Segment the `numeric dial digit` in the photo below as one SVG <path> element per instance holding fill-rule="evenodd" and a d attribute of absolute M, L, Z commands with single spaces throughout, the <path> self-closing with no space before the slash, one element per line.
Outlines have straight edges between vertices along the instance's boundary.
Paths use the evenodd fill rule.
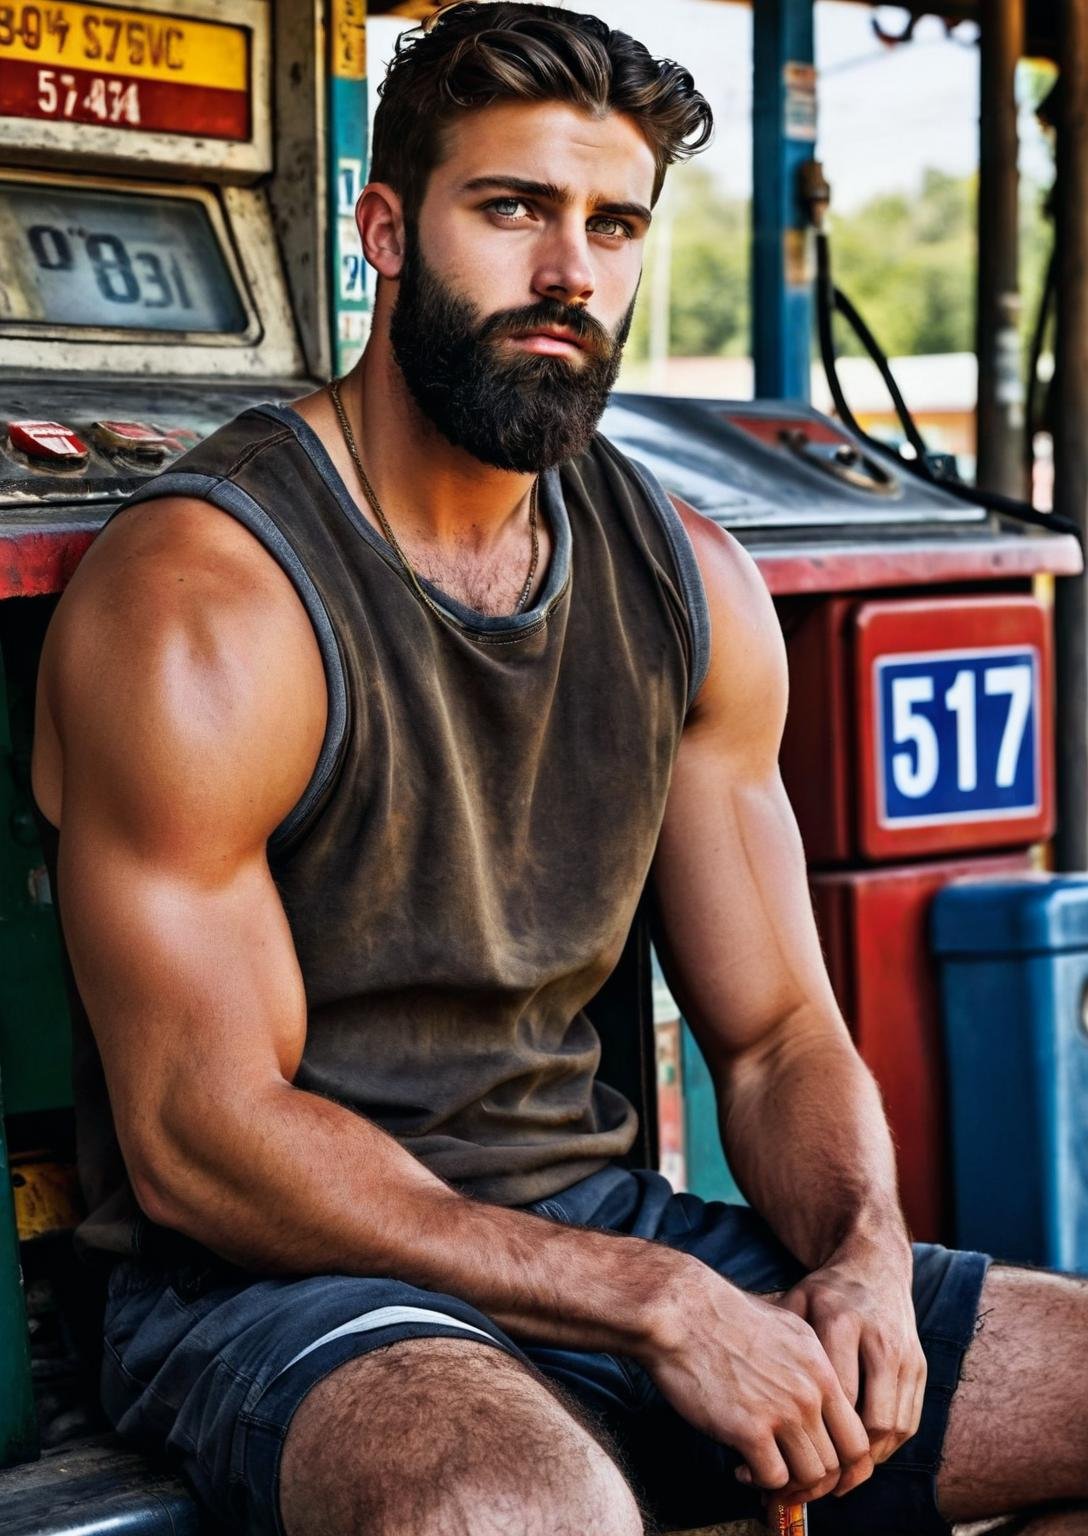
<path fill-rule="evenodd" d="M 93 268 L 96 283 L 102 296 L 112 302 L 126 304 L 139 302 L 141 290 L 124 243 L 117 237 L 106 234 L 91 234 L 86 237 L 86 251 Z"/>
<path fill-rule="evenodd" d="M 27 233 L 30 246 L 38 265 L 46 271 L 68 271 L 72 269 L 73 261 L 71 246 L 63 231 L 51 225 L 39 224 L 30 227 Z"/>
<path fill-rule="evenodd" d="M 158 256 L 151 252 L 140 251 L 135 254 L 135 260 L 143 271 L 147 280 L 153 285 L 159 296 L 155 298 L 144 298 L 145 308 L 167 308 L 173 301 L 173 295 L 161 262 Z"/>

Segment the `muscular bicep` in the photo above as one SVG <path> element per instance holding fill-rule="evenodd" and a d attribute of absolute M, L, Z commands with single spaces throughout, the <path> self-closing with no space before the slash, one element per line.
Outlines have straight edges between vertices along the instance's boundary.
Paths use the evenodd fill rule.
<path fill-rule="evenodd" d="M 266 839 L 301 793 L 319 749 L 324 717 L 323 680 L 312 631 L 280 572 L 227 529 L 212 561 L 180 560 L 170 546 L 142 548 L 136 530 L 91 566 L 61 605 L 43 659 L 43 699 L 57 736 L 62 763 L 58 868 L 60 910 L 73 972 L 100 1051 L 121 1147 L 138 1193 L 169 1183 L 172 1165 L 191 1162 L 217 1143 L 201 1131 L 226 1101 L 271 1080 L 293 1077 L 306 1035 L 303 987 L 284 911 L 266 859 Z"/>
<path fill-rule="evenodd" d="M 672 986 L 713 1070 L 770 1044 L 784 1027 L 805 1017 L 834 1028 L 837 1015 L 813 919 L 803 848 L 776 763 L 787 701 L 786 661 L 776 614 L 758 573 L 740 549 L 717 529 L 693 529 L 711 614 L 712 652 L 710 671 L 682 739 L 653 870 L 664 962 Z"/>
<path fill-rule="evenodd" d="M 90 803 L 66 816 L 58 867 L 65 935 L 75 978 L 101 1055 L 122 1152 L 136 1186 L 153 1192 L 170 1184 L 176 1163 L 192 1160 L 206 1142 L 199 1129 L 229 1096 L 278 1078 L 293 1078 L 305 1038 L 305 999 L 283 908 L 263 858 L 227 858 L 218 881 L 195 881 L 171 863 L 104 831 Z"/>

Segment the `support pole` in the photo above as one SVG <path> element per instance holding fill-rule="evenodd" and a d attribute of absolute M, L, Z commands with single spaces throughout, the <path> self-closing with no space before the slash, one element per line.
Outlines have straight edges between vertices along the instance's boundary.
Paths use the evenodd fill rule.
<path fill-rule="evenodd" d="M 1058 119 L 1056 188 L 1057 308 L 1054 395 L 1055 510 L 1088 531 L 1088 297 L 1088 0 L 1068 0 L 1059 8 L 1061 85 Z M 1088 594 L 1084 575 L 1056 582 L 1055 615 L 1057 659 L 1057 780 L 1058 828 L 1055 843 L 1056 866 L 1063 871 L 1088 869 Z"/>
<path fill-rule="evenodd" d="M 813 304 L 812 238 L 799 190 L 799 167 L 813 156 L 816 133 L 816 83 L 814 65 L 813 0 L 760 0 L 753 8 L 754 81 L 752 290 L 753 294 L 753 350 L 756 396 L 808 400 L 810 392 Z"/>
<path fill-rule="evenodd" d="M 1025 491 L 1023 463 L 1024 389 L 1020 338 L 1018 134 L 1014 71 L 1024 49 L 1024 0 L 981 0 L 980 79 L 980 153 L 979 160 L 977 346 L 978 359 L 977 482 L 980 487 L 1019 498 Z"/>

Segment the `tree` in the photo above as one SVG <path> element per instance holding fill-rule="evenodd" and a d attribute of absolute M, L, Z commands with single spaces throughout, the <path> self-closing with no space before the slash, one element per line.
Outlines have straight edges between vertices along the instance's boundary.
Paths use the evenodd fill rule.
<path fill-rule="evenodd" d="M 924 172 L 917 192 L 880 194 L 853 212 L 833 216 L 831 228 L 834 281 L 852 298 L 888 356 L 972 351 L 975 343 L 976 226 L 977 178 L 957 178 L 932 168 Z M 654 223 L 671 222 L 669 353 L 674 356 L 746 355 L 750 328 L 748 204 L 724 195 L 710 173 L 694 163 L 674 168 Z M 1022 191 L 1021 264 L 1025 335 L 1033 324 L 1052 236 L 1041 215 L 1044 190 L 1025 180 Z M 639 360 L 648 356 L 650 292 L 662 242 L 651 234 L 641 298 L 628 350 Z M 860 345 L 840 320 L 835 331 L 839 353 L 860 353 Z"/>
<path fill-rule="evenodd" d="M 747 355 L 749 344 L 749 210 L 745 200 L 725 198 L 708 171 L 691 163 L 671 170 L 668 189 L 654 213 L 658 228 L 667 220 L 671 225 L 671 268 L 669 330 L 669 353 L 678 356 Z M 651 235 L 640 299 L 628 349 L 636 359 L 648 356 L 650 295 L 662 245 L 660 238 Z"/>
<path fill-rule="evenodd" d="M 852 298 L 888 356 L 968 351 L 973 347 L 976 261 L 975 204 L 977 193 L 975 178 L 954 178 L 939 170 L 925 170 L 919 192 L 915 197 L 900 193 L 874 198 L 852 214 L 833 219 L 833 270 L 836 283 Z M 836 345 L 844 354 L 863 350 L 846 326 L 836 327 Z"/>

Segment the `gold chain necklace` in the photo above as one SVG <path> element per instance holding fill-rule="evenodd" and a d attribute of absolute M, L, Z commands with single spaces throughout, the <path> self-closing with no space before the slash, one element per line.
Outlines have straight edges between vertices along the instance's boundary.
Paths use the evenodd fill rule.
<path fill-rule="evenodd" d="M 332 379 L 327 386 L 338 417 L 340 428 L 368 502 L 378 521 L 384 536 L 395 552 L 419 598 L 434 614 L 445 622 L 448 617 L 425 591 L 413 567 L 402 550 L 361 461 L 354 435 L 343 406 L 340 394 L 340 380 Z M 530 594 L 538 565 L 539 548 L 537 492 L 538 481 L 534 480 L 530 494 L 530 509 L 531 556 L 527 575 L 513 611 L 514 616 L 521 612 Z"/>

